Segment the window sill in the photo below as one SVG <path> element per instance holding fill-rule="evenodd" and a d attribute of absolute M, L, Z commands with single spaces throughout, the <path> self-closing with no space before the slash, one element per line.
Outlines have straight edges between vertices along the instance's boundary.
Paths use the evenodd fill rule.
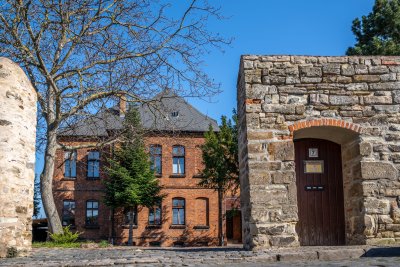
<path fill-rule="evenodd" d="M 198 230 L 209 230 L 210 227 L 208 226 L 202 226 L 198 225 L 200 226 L 194 226 L 193 229 Z"/>
<path fill-rule="evenodd" d="M 60 180 L 63 181 L 75 181 L 76 179 L 76 177 L 64 177 Z"/>
<path fill-rule="evenodd" d="M 85 225 L 85 228 L 88 229 L 100 229 L 100 226 L 98 225 Z"/>
<path fill-rule="evenodd" d="M 128 224 L 124 224 L 120 226 L 125 229 L 129 229 L 130 227 L 130 225 Z M 133 229 L 137 229 L 138 227 L 138 225 L 133 225 L 132 227 Z"/>
<path fill-rule="evenodd" d="M 170 229 L 186 229 L 186 225 L 172 225 L 171 224 Z"/>
<path fill-rule="evenodd" d="M 162 225 L 148 225 L 147 224 L 146 229 L 161 229 L 162 227 Z"/>
<path fill-rule="evenodd" d="M 86 180 L 92 181 L 96 180 L 100 180 L 100 177 L 87 177 Z"/>
<path fill-rule="evenodd" d="M 157 178 L 161 178 L 162 176 L 162 174 L 155 174 L 156 179 Z"/>
<path fill-rule="evenodd" d="M 194 177 L 192 178 L 204 178 L 205 176 L 201 174 L 197 174 L 192 176 Z"/>
<path fill-rule="evenodd" d="M 184 174 L 173 174 L 168 177 L 170 178 L 184 178 L 187 176 Z"/>

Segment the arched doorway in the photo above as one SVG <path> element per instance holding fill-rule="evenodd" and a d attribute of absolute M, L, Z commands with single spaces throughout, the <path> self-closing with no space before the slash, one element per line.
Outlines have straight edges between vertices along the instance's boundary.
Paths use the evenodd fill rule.
<path fill-rule="evenodd" d="M 295 150 L 296 180 L 299 222 L 297 226 L 297 230 L 299 237 L 300 245 L 306 246 L 345 245 L 345 224 L 343 184 L 341 146 L 331 141 L 320 139 L 306 138 L 294 140 Z"/>

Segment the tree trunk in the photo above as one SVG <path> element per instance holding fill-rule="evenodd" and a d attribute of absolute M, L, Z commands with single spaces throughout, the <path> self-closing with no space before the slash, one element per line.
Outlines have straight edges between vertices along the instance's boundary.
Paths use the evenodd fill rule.
<path fill-rule="evenodd" d="M 134 217 L 134 213 L 135 212 L 131 211 L 128 213 L 130 214 L 129 217 L 129 230 L 128 245 L 131 246 L 133 245 L 133 227 Z"/>
<path fill-rule="evenodd" d="M 44 210 L 47 217 L 48 222 L 49 232 L 54 233 L 62 233 L 63 231 L 61 221 L 54 202 L 52 187 L 53 176 L 54 170 L 56 149 L 57 149 L 56 133 L 56 129 L 49 129 L 47 136 L 47 142 L 45 152 L 45 156 L 44 169 L 41 176 L 41 193 Z"/>
<path fill-rule="evenodd" d="M 220 246 L 224 246 L 224 239 L 223 222 L 224 218 L 223 209 L 223 191 L 220 189 L 218 189 L 218 214 L 219 212 L 218 220 L 219 230 L 218 228 L 219 238 L 219 244 Z"/>
<path fill-rule="evenodd" d="M 115 231 L 114 226 L 115 228 L 114 221 L 115 214 L 114 212 L 114 208 L 111 208 L 111 244 L 114 245 L 115 241 Z"/>

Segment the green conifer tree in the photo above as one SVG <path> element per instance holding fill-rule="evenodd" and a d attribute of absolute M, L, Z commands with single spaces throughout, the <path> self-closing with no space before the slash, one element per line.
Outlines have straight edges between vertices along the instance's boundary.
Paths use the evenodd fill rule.
<path fill-rule="evenodd" d="M 134 212 L 138 206 L 151 207 L 160 203 L 163 197 L 159 183 L 150 167 L 150 160 L 145 148 L 139 113 L 136 109 L 132 108 L 126 115 L 124 125 L 123 139 L 120 147 L 116 149 L 112 157 L 108 159 L 109 165 L 106 169 L 108 177 L 104 182 L 105 186 L 105 204 L 112 209 L 112 217 L 114 217 L 114 211 L 118 208 L 127 208 Z M 129 234 L 128 245 L 132 245 L 133 225 L 133 214 L 129 215 Z M 114 218 L 112 218 L 112 238 L 114 238 Z"/>
<path fill-rule="evenodd" d="M 221 119 L 220 131 L 216 132 L 210 125 L 209 131 L 205 133 L 205 142 L 202 148 L 202 154 L 203 162 L 205 167 L 203 171 L 203 177 L 199 183 L 200 186 L 215 189 L 218 193 L 218 203 L 219 218 L 218 222 L 219 240 L 219 245 L 224 246 L 223 225 L 224 216 L 223 211 L 223 201 L 225 193 L 229 190 L 236 190 L 239 185 L 238 172 L 238 151 L 237 128 L 237 117 L 234 110 L 233 123 L 224 116 Z"/>
<path fill-rule="evenodd" d="M 348 55 L 400 55 L 400 0 L 376 0 L 372 12 L 366 16 L 362 16 L 361 21 L 358 17 L 353 21 L 352 30 L 356 38 L 357 42 L 354 47 L 349 47 L 346 53 Z"/>

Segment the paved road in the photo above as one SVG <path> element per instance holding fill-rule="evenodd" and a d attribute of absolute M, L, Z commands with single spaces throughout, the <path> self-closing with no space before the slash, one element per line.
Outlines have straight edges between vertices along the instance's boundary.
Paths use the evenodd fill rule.
<path fill-rule="evenodd" d="M 263 252 L 255 252 L 245 251 L 239 248 L 145 248 L 137 248 L 118 247 L 102 249 L 34 249 L 31 256 L 23 258 L 0 259 L 0 266 L 108 266 L 112 265 L 127 266 L 224 266 L 293 266 L 382 266 L 400 266 L 400 248 L 383 248 L 341 247 L 331 248 L 321 247 L 315 248 L 311 247 L 305 248 L 275 250 Z"/>

